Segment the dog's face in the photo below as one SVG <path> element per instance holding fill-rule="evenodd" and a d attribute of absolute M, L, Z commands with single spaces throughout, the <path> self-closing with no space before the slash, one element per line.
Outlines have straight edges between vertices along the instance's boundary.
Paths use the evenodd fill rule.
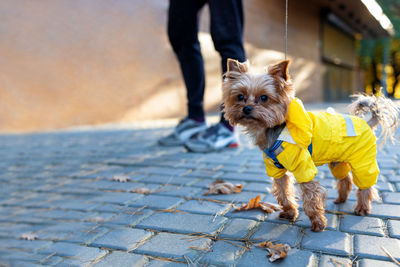
<path fill-rule="evenodd" d="M 236 60 L 228 59 L 228 69 L 223 86 L 223 96 L 225 116 L 228 121 L 233 125 L 239 124 L 245 127 L 248 132 L 258 131 L 261 129 L 272 128 L 285 122 L 288 106 L 291 100 L 294 96 L 294 91 L 287 70 L 289 61 L 283 61 L 274 65 L 269 66 L 267 73 L 258 74 L 248 73 L 248 63 L 240 63 Z"/>

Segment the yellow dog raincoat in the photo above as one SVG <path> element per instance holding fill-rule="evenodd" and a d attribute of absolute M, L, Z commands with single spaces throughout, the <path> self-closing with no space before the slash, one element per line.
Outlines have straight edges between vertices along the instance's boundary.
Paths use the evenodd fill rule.
<path fill-rule="evenodd" d="M 316 167 L 327 163 L 338 162 L 338 164 L 329 166 L 334 177 L 338 179 L 342 179 L 346 177 L 349 172 L 352 171 L 354 183 L 361 189 L 369 188 L 376 183 L 379 174 L 379 170 L 376 159 L 376 137 L 366 122 L 362 119 L 357 117 L 325 112 L 307 112 L 299 99 L 296 98 L 290 103 L 286 120 L 286 126 L 276 141 L 271 148 L 264 151 L 264 160 L 268 176 L 277 179 L 283 177 L 287 170 L 293 173 L 297 181 L 301 183 L 312 181 L 318 172 Z"/>

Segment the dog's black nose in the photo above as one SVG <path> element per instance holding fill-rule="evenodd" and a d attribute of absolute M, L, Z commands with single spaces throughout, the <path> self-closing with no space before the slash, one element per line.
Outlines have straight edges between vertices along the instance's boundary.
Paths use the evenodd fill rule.
<path fill-rule="evenodd" d="M 249 106 L 245 106 L 243 109 L 243 113 L 247 115 L 250 115 L 253 109 L 253 108 Z"/>

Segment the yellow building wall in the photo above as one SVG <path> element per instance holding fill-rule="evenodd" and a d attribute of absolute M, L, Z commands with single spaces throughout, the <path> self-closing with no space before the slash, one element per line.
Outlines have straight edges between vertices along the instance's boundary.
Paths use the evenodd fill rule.
<path fill-rule="evenodd" d="M 184 116 L 186 112 L 186 94 L 177 62 L 168 42 L 166 28 L 168 1 L 164 0 L 27 0 L 1 0 L 0 5 L 0 102 L 0 132 L 17 132 L 55 129 L 78 125 L 124 122 Z M 290 1 L 288 55 L 292 62 L 290 71 L 299 95 L 305 101 L 317 101 L 322 99 L 322 77 L 318 42 L 319 36 L 319 21 L 318 8 L 312 4 L 305 5 L 299 1 Z M 245 0 L 245 44 L 248 57 L 255 71 L 263 71 L 264 66 L 283 59 L 284 1 L 274 0 Z M 207 85 L 205 103 L 206 111 L 215 111 L 220 103 L 221 74 L 219 56 L 214 50 L 208 30 L 208 12 L 207 7 L 202 11 L 200 36 L 207 72 Z"/>

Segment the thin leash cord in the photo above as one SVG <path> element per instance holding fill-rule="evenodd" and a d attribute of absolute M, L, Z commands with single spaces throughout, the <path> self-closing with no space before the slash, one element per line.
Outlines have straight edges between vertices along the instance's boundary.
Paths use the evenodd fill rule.
<path fill-rule="evenodd" d="M 287 34 L 288 18 L 288 0 L 286 0 L 285 17 L 285 35 L 284 39 L 285 53 L 285 61 L 287 58 Z"/>

